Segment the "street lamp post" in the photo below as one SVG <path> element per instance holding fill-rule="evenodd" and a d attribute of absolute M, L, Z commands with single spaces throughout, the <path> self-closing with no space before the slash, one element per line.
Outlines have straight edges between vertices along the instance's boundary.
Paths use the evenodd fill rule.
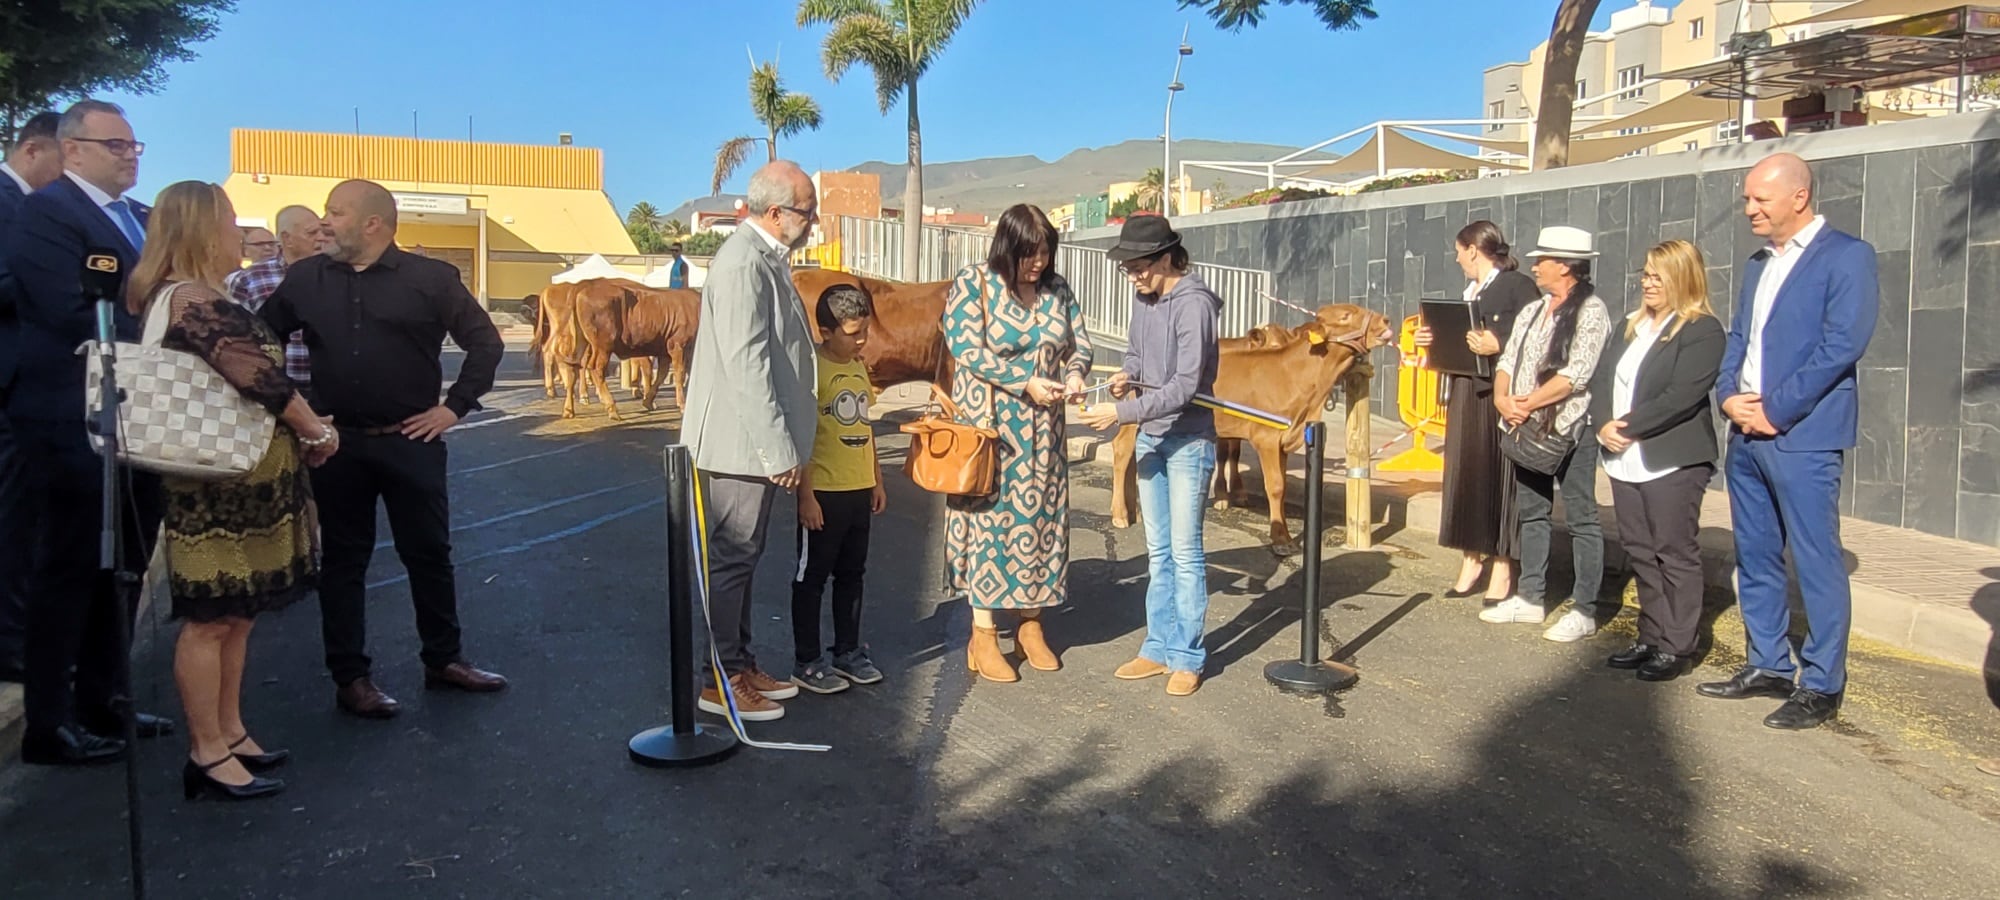
<path fill-rule="evenodd" d="M 1185 89 L 1178 76 L 1183 60 L 1194 52 L 1187 42 L 1188 26 L 1184 25 L 1183 37 L 1178 47 L 1176 62 L 1172 79 L 1167 87 L 1168 93 L 1163 131 L 1162 202 L 1162 213 L 1169 216 L 1173 215 L 1172 202 L 1174 187 L 1172 182 L 1171 153 L 1171 112 L 1175 94 Z"/>

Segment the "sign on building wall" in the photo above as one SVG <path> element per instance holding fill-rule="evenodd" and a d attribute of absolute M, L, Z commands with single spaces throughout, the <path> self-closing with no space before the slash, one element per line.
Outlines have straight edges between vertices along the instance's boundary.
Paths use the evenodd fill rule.
<path fill-rule="evenodd" d="M 431 213 L 457 215 L 466 214 L 469 210 L 469 199 L 463 196 L 392 192 L 398 213 Z"/>

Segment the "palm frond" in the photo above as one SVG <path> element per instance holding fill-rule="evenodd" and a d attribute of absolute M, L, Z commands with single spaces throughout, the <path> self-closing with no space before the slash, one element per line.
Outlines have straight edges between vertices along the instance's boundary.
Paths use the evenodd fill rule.
<path fill-rule="evenodd" d="M 913 0 L 912 20 L 908 25 L 915 40 L 909 43 L 915 48 L 914 66 L 920 75 L 927 70 L 932 61 L 946 48 L 966 19 L 979 4 L 979 0 Z"/>
<path fill-rule="evenodd" d="M 787 92 L 781 98 L 774 111 L 773 117 L 766 123 L 778 136 L 787 138 L 808 129 L 817 130 L 822 122 L 822 112 L 816 101 L 805 93 Z"/>
<path fill-rule="evenodd" d="M 711 187 L 712 196 L 720 194 L 723 185 L 747 159 L 756 142 L 766 139 L 750 136 L 739 136 L 723 142 L 717 152 Z"/>
<path fill-rule="evenodd" d="M 1255 28 L 1261 23 L 1270 8 L 1277 5 L 1311 4 L 1316 18 L 1329 30 L 1357 30 L 1363 21 L 1377 18 L 1373 0 L 1180 0 L 1179 9 L 1195 8 L 1204 10 L 1221 30 L 1239 31 L 1246 27 Z"/>
<path fill-rule="evenodd" d="M 768 124 L 772 122 L 784 94 L 781 78 L 774 62 L 764 62 L 753 67 L 748 84 L 750 106 L 755 117 L 761 122 Z"/>
<path fill-rule="evenodd" d="M 813 25 L 828 25 L 859 15 L 881 15 L 883 7 L 872 0 L 800 0 L 797 16 L 797 23 L 801 28 Z"/>

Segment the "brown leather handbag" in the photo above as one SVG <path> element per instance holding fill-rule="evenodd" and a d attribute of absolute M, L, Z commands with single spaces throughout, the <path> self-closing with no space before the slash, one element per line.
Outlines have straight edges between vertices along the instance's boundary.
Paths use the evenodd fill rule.
<path fill-rule="evenodd" d="M 904 468 L 906 473 L 917 486 L 926 490 L 947 495 L 985 496 L 993 493 L 996 476 L 999 433 L 994 429 L 961 424 L 959 409 L 942 389 L 932 384 L 933 403 L 918 420 L 901 425 L 901 430 L 911 435 Z"/>

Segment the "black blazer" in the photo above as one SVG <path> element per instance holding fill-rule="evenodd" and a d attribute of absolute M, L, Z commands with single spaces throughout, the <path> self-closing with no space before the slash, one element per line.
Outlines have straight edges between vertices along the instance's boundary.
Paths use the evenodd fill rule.
<path fill-rule="evenodd" d="M 1718 318 L 1706 316 L 1685 323 L 1678 333 L 1669 339 L 1665 334 L 1640 365 L 1634 385 L 1633 406 L 1623 418 L 1627 425 L 1620 433 L 1636 442 L 1643 462 L 1651 469 L 1670 469 L 1715 462 L 1718 457 L 1718 442 L 1711 397 L 1726 344 L 1726 333 Z M 1599 427 L 1613 420 L 1613 398 L 1617 365 L 1628 346 L 1624 320 L 1615 320 L 1613 330 L 1591 382 L 1591 421 Z"/>
<path fill-rule="evenodd" d="M 1502 270 L 1477 296 L 1473 304 L 1474 325 L 1492 331 L 1504 351 L 1516 319 L 1523 308 L 1539 299 L 1541 295 L 1532 278 L 1518 271 Z M 1493 379 L 1468 376 L 1474 380 L 1476 397 L 1490 399 Z"/>
<path fill-rule="evenodd" d="M 4 403 L 7 387 L 11 385 L 17 366 L 19 336 L 18 299 L 15 280 L 7 268 L 5 249 L 9 231 L 25 195 L 12 178 L 0 172 L 0 403 Z"/>
<path fill-rule="evenodd" d="M 116 251 L 127 274 L 135 268 L 139 252 L 91 197 L 65 175 L 25 198 L 0 247 L 0 252 L 16 283 L 20 325 L 18 369 L 7 403 L 9 417 L 58 422 L 83 420 L 85 362 L 76 352 L 80 344 L 95 337 L 95 309 L 82 295 L 81 272 L 86 249 L 96 245 Z M 115 319 L 118 336 L 125 341 L 139 339 L 139 321 L 127 311 L 120 296 Z M 143 228 L 151 209 L 134 201 L 132 206 Z"/>

